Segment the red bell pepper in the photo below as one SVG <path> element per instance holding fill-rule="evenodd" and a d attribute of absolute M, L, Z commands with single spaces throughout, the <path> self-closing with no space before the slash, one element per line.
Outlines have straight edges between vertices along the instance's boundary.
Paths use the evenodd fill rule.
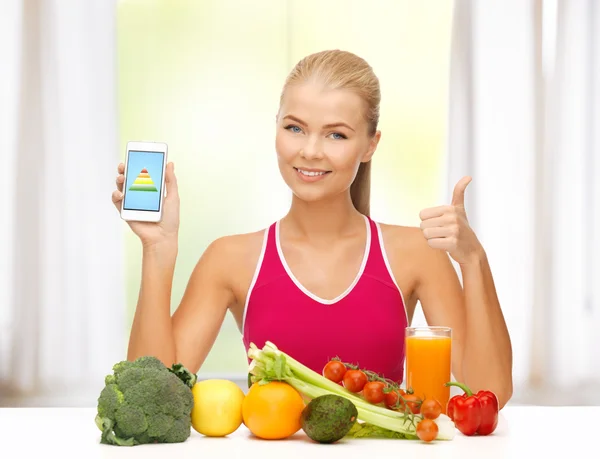
<path fill-rule="evenodd" d="M 461 388 L 465 394 L 455 396 L 450 399 L 447 406 L 447 414 L 455 424 L 459 431 L 465 435 L 470 436 L 477 434 L 484 436 L 493 433 L 497 427 L 498 421 L 499 404 L 496 395 L 490 391 L 481 390 L 475 394 L 463 383 L 453 382 L 448 382 L 445 386 L 456 386 Z"/>

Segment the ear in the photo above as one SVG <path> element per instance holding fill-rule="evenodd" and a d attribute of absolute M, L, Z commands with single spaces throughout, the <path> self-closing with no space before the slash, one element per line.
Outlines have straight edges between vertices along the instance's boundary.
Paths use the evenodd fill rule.
<path fill-rule="evenodd" d="M 370 140 L 368 149 L 363 158 L 361 162 L 367 162 L 371 160 L 376 150 L 381 137 L 381 131 L 376 131 L 376 133 L 372 136 Z"/>

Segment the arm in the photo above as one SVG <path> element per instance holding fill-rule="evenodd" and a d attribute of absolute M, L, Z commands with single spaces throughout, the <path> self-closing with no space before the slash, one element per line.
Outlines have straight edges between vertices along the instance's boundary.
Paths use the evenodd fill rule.
<path fill-rule="evenodd" d="M 466 309 L 466 342 L 463 359 L 463 377 L 476 389 L 488 387 L 494 389 L 499 399 L 500 406 L 504 406 L 512 396 L 513 387 L 512 376 L 512 347 L 508 331 L 496 291 L 490 267 L 485 253 L 482 248 L 479 253 L 475 255 L 470 263 L 461 265 Z"/>
<path fill-rule="evenodd" d="M 218 334 L 228 307 L 235 299 L 230 285 L 226 261 L 231 259 L 229 238 L 221 238 L 213 242 L 206 250 L 198 262 L 192 274 L 180 305 L 171 318 L 170 307 L 171 289 L 177 249 L 172 246 L 159 246 L 144 252 L 141 289 L 131 334 L 128 356 L 130 360 L 143 355 L 155 355 L 168 366 L 174 363 L 181 363 L 194 373 L 198 371 L 210 350 Z"/>
<path fill-rule="evenodd" d="M 470 263 L 461 265 L 464 289 L 462 289 L 457 275 L 445 251 L 431 249 L 424 244 L 420 258 L 422 262 L 416 292 L 428 324 L 432 325 L 449 326 L 453 329 L 453 374 L 456 379 L 467 384 L 472 390 L 487 389 L 496 393 L 501 407 L 505 405 L 512 395 L 512 351 L 509 335 L 495 290 L 490 268 L 483 252 Z"/>
<path fill-rule="evenodd" d="M 132 360 L 145 355 L 153 355 L 169 366 L 176 361 L 175 348 L 170 317 L 170 302 L 173 276 L 177 254 L 177 241 L 175 241 L 143 247 L 141 285 L 130 336 L 127 358 Z"/>
<path fill-rule="evenodd" d="M 423 262 L 418 293 L 425 315 L 435 323 L 450 324 L 456 329 L 458 347 L 455 377 L 468 385 L 472 390 L 489 389 L 496 393 L 501 408 L 505 405 L 512 396 L 512 349 L 508 331 L 496 292 L 490 267 L 484 250 L 468 222 L 464 206 L 465 187 L 471 182 L 471 177 L 464 177 L 455 186 L 451 206 L 442 206 L 423 210 L 420 214 L 422 235 L 421 240 Z M 457 277 L 449 258 L 448 254 L 460 265 L 463 281 L 463 290 L 458 292 Z"/>
<path fill-rule="evenodd" d="M 236 247 L 237 236 L 229 236 L 215 240 L 206 250 L 196 266 L 185 291 L 179 307 L 172 317 L 172 324 L 176 350 L 177 362 L 180 362 L 193 373 L 197 373 L 211 349 L 217 337 L 229 307 L 235 303 L 236 299 L 232 286 L 233 271 L 231 261 L 240 259 L 240 254 Z"/>

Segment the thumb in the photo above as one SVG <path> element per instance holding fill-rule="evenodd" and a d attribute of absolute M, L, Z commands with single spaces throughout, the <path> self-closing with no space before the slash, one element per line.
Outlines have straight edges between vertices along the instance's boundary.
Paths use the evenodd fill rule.
<path fill-rule="evenodd" d="M 472 178 L 469 176 L 465 176 L 456 184 L 453 193 L 451 205 L 456 206 L 460 206 L 464 208 L 464 204 L 465 192 L 467 185 L 471 182 Z"/>
<path fill-rule="evenodd" d="M 172 197 L 177 197 L 178 193 L 177 180 L 174 171 L 174 163 L 170 161 L 167 165 L 165 178 L 166 186 L 167 196 Z"/>

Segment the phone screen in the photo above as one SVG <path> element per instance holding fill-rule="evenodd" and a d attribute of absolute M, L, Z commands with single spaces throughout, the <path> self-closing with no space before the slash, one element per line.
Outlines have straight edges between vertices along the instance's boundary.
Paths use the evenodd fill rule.
<path fill-rule="evenodd" d="M 135 151 L 131 150 L 128 157 L 127 174 L 126 181 L 124 185 L 124 209 L 138 211 L 160 211 L 163 168 L 164 158 L 165 156 L 163 152 L 141 151 Z"/>

